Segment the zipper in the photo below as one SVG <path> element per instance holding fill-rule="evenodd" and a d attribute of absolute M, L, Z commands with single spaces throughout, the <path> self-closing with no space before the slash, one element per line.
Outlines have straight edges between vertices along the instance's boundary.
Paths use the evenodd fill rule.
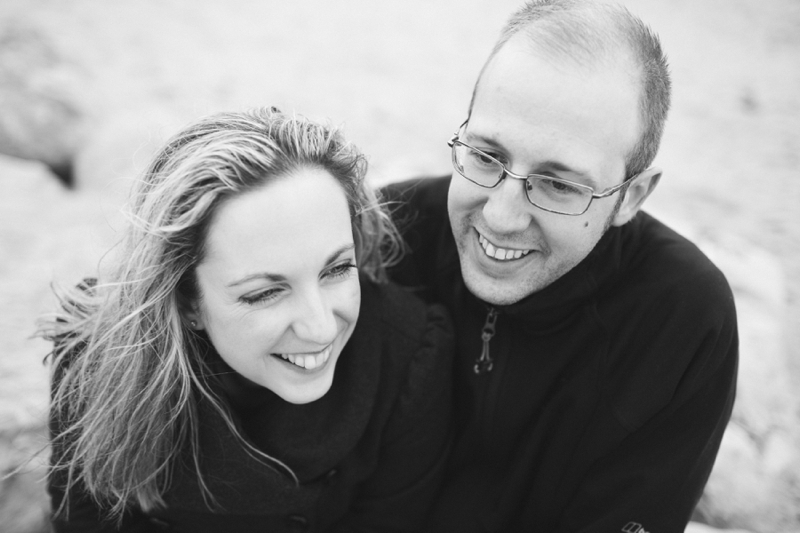
<path fill-rule="evenodd" d="M 490 355 L 490 342 L 495 334 L 495 325 L 498 315 L 496 308 L 490 307 L 481 333 L 481 337 L 483 342 L 481 355 L 477 358 L 473 369 L 475 373 L 479 375 L 491 372 L 493 368 L 493 361 Z"/>

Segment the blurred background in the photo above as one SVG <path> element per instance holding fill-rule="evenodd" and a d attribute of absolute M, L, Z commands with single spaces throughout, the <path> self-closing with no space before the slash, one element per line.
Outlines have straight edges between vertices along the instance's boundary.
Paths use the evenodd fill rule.
<path fill-rule="evenodd" d="M 41 363 L 50 345 L 32 337 L 36 317 L 52 309 L 51 282 L 70 284 L 95 272 L 102 255 L 117 240 L 123 221 L 117 213 L 131 180 L 165 139 L 190 120 L 218 111 L 268 105 L 337 123 L 370 156 L 370 178 L 376 184 L 451 171 L 446 141 L 463 119 L 474 80 L 507 16 L 521 4 L 518 0 L 406 0 L 398 3 L 363 0 L 228 0 L 224 3 L 207 0 L 1 0 L 0 5 L 0 477 L 0 532 L 9 533 L 46 532 L 47 499 L 43 489 L 48 369 Z M 738 401 L 714 471 L 695 517 L 694 532 L 707 526 L 761 532 L 800 532 L 800 388 L 800 0 L 623 0 L 661 35 L 673 71 L 674 103 L 657 163 L 665 177 L 645 208 L 695 241 L 723 269 L 735 291 L 740 322 L 741 356 Z"/>

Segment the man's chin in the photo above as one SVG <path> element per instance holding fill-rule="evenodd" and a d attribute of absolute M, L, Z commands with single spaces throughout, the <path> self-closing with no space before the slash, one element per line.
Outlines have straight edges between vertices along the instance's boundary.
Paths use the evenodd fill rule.
<path fill-rule="evenodd" d="M 462 263 L 462 275 L 467 289 L 475 296 L 486 303 L 497 306 L 503 306 L 510 305 L 519 301 L 535 291 L 529 290 L 522 284 L 510 279 L 500 279 L 494 278 L 483 273 L 472 267 L 465 267 Z"/>

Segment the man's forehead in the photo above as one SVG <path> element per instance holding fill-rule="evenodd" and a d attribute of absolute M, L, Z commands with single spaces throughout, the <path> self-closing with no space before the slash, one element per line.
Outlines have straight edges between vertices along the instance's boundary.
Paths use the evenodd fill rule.
<path fill-rule="evenodd" d="M 523 31 L 513 36 L 488 60 L 485 71 L 500 57 L 513 56 L 521 64 L 528 57 L 547 63 L 556 70 L 583 73 L 587 76 L 609 71 L 628 73 L 624 80 L 638 85 L 641 77 L 641 69 L 631 47 L 627 43 L 579 40 L 575 42 L 549 38 L 545 35 L 539 35 L 532 31 Z"/>
<path fill-rule="evenodd" d="M 527 167 L 524 171 L 531 172 L 547 163 L 552 170 L 566 170 L 576 177 L 587 176 L 603 181 L 602 175 L 623 173 L 627 155 L 638 140 L 640 121 L 639 91 L 627 74 L 616 69 L 585 68 L 576 64 L 555 64 L 551 59 L 543 57 L 541 51 L 534 53 L 526 43 L 509 42 L 486 67 L 475 97 L 464 139 L 486 147 L 497 147 L 509 158 L 521 165 L 524 157 Z"/>

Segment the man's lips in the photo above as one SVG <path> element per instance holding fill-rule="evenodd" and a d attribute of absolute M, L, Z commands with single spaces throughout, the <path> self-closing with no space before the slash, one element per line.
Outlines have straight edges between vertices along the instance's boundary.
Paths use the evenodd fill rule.
<path fill-rule="evenodd" d="M 529 254 L 533 249 L 503 248 L 492 243 L 478 231 L 478 241 L 487 256 L 496 260 L 503 261 L 510 261 L 519 259 Z"/>
<path fill-rule="evenodd" d="M 325 364 L 329 359 L 332 352 L 332 344 L 331 344 L 323 350 L 315 353 L 293 353 L 289 354 L 285 353 L 271 353 L 270 355 L 274 356 L 294 365 L 308 370 L 312 370 Z"/>

